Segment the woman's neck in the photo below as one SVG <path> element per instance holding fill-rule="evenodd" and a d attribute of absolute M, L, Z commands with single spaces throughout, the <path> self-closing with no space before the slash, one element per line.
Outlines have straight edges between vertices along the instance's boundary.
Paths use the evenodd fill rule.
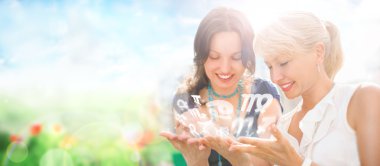
<path fill-rule="evenodd" d="M 302 105 L 302 111 L 308 111 L 315 107 L 330 91 L 333 87 L 333 81 L 329 79 L 325 79 L 315 83 L 309 90 L 302 95 L 303 102 Z"/>

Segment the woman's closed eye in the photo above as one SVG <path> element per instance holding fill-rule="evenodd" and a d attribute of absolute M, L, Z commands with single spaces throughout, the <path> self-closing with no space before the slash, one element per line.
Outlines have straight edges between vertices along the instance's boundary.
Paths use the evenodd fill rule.
<path fill-rule="evenodd" d="M 236 54 L 233 56 L 232 57 L 233 60 L 238 60 L 236 61 L 241 60 L 241 54 Z"/>
<path fill-rule="evenodd" d="M 285 61 L 287 62 L 280 63 L 281 68 L 282 67 L 287 65 L 289 61 Z"/>
<path fill-rule="evenodd" d="M 217 55 L 213 55 L 211 54 L 207 57 L 213 60 L 216 60 L 220 57 Z"/>

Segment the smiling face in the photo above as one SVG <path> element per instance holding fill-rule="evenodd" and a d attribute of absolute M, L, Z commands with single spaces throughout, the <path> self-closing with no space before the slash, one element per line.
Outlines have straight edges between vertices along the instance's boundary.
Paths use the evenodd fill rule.
<path fill-rule="evenodd" d="M 264 56 L 264 60 L 270 71 L 271 80 L 280 87 L 287 97 L 287 98 L 292 99 L 305 94 L 317 84 L 318 80 L 318 69 L 316 65 L 317 64 L 317 60 L 316 56 L 312 56 L 315 54 L 305 55 L 291 55 L 281 54 L 283 55 L 268 56 Z"/>
<path fill-rule="evenodd" d="M 233 92 L 237 86 L 238 83 L 245 70 L 242 61 L 242 46 L 239 34 L 235 32 L 230 31 L 226 32 L 221 32 L 214 34 L 211 39 L 209 53 L 206 61 L 204 64 L 205 72 L 211 83 L 213 89 L 220 93 L 225 94 Z"/>

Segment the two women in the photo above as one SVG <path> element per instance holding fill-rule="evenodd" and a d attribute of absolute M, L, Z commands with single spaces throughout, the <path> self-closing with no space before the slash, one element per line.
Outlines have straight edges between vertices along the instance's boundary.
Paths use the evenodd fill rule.
<path fill-rule="evenodd" d="M 252 137 L 239 138 L 237 143 L 229 139 L 214 137 L 209 137 L 193 139 L 185 135 L 176 136 L 167 133 L 163 134 L 183 153 L 188 163 L 198 165 L 215 164 L 216 158 L 220 154 L 234 165 L 248 165 L 259 160 L 253 156 L 263 159 L 273 164 L 284 165 L 380 165 L 380 120 L 380 90 L 379 86 L 366 84 L 351 85 L 335 83 L 334 77 L 342 65 L 343 57 L 337 28 L 331 23 L 320 19 L 308 12 L 295 12 L 281 17 L 275 22 L 259 33 L 255 40 L 255 51 L 264 57 L 265 62 L 270 70 L 271 80 L 278 85 L 288 98 L 302 97 L 302 102 L 292 111 L 282 117 L 277 123 L 278 127 L 272 126 L 270 130 L 275 139 L 260 139 Z M 239 95 L 256 90 L 265 89 L 267 93 L 274 92 L 273 88 L 268 82 L 255 80 L 251 86 L 244 84 L 244 88 L 240 88 L 239 81 L 243 77 L 244 69 L 253 72 L 254 61 L 252 59 L 254 55 L 250 47 L 250 42 L 253 37 L 253 32 L 241 30 L 248 26 L 246 22 L 231 16 L 228 11 L 219 13 L 214 10 L 200 23 L 195 42 L 195 77 L 189 83 L 185 91 L 189 94 L 199 94 L 201 99 L 206 102 L 216 98 L 225 100 L 233 104 L 234 109 L 239 110 Z M 278 99 L 269 106 L 266 112 L 259 114 L 258 120 L 253 123 L 259 123 L 266 113 L 272 116 L 279 115 Z M 209 164 L 205 161 L 211 149 L 216 150 L 219 154 L 212 152 L 209 159 Z M 261 81 L 264 86 L 255 84 Z M 278 94 L 272 93 L 276 99 Z M 186 126 L 181 128 L 186 132 Z"/>

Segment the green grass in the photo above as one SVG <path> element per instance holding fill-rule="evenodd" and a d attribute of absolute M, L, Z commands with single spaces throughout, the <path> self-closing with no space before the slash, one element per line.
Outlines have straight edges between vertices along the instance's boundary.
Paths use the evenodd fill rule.
<path fill-rule="evenodd" d="M 11 95 L 0 94 L 0 165 L 13 166 L 57 165 L 78 166 L 106 166 L 123 165 L 130 166 L 142 164 L 143 165 L 158 165 L 161 163 L 172 163 L 172 153 L 176 152 L 170 144 L 170 143 L 157 135 L 160 128 L 160 123 L 154 112 L 151 112 L 150 101 L 153 98 L 148 94 L 127 95 L 116 92 L 98 91 L 92 92 L 47 96 L 29 92 Z M 13 144 L 9 141 L 10 135 L 16 135 L 21 136 L 24 149 L 21 145 Z M 34 124 L 40 124 L 43 129 L 36 135 L 32 135 L 29 128 Z M 58 125 L 60 127 L 58 132 L 54 127 Z M 137 142 L 140 146 L 135 146 Z M 147 134 L 147 137 L 141 134 Z"/>

